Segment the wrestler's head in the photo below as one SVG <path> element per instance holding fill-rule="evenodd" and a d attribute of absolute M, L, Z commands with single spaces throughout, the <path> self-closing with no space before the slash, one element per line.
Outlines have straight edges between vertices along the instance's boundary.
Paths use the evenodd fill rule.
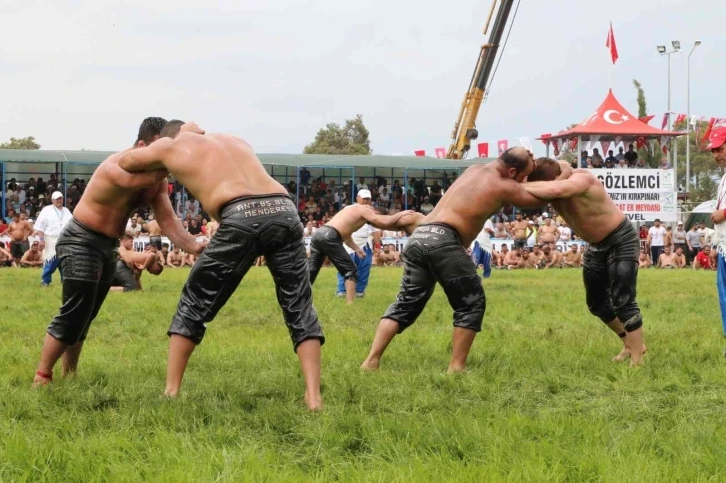
<path fill-rule="evenodd" d="M 146 269 L 150 274 L 154 275 L 158 275 L 162 273 L 163 271 L 163 266 L 158 262 L 156 262 Z"/>
<path fill-rule="evenodd" d="M 121 246 L 127 250 L 133 250 L 133 237 L 131 234 L 127 233 L 121 239 L 121 243 L 120 241 Z"/>
<path fill-rule="evenodd" d="M 186 122 L 176 119 L 168 121 L 161 130 L 160 137 L 164 137 L 175 138 L 179 133 L 181 128 Z"/>
<path fill-rule="evenodd" d="M 137 139 L 134 145 L 136 147 L 143 147 L 148 146 L 159 138 L 162 129 L 167 123 L 165 119 L 158 117 L 149 117 L 143 120 L 138 132 Z"/>
<path fill-rule="evenodd" d="M 506 171 L 506 175 L 509 179 L 513 179 L 520 183 L 525 181 L 534 168 L 534 159 L 532 154 L 526 149 L 522 147 L 513 147 L 503 152 L 499 159 L 504 165 Z"/>
<path fill-rule="evenodd" d="M 528 177 L 528 181 L 551 181 L 557 179 L 566 179 L 572 172 L 569 164 L 563 161 L 556 161 L 550 158 L 542 157 L 535 160 L 536 167 Z"/>

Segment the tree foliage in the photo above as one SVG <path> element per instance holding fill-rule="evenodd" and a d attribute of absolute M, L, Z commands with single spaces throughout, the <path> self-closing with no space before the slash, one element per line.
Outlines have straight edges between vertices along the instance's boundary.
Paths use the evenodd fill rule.
<path fill-rule="evenodd" d="M 646 142 L 644 146 L 637 150 L 639 158 L 645 159 L 646 165 L 652 168 L 657 168 L 663 156 L 663 152 L 661 150 L 661 146 L 657 143 Z M 642 118 L 647 116 L 647 104 L 645 94 L 641 84 L 635 79 L 632 80 L 637 92 L 638 117 Z"/>
<path fill-rule="evenodd" d="M 33 136 L 29 136 L 24 138 L 17 138 L 11 137 L 9 142 L 0 144 L 0 149 L 10 149 L 31 150 L 35 150 L 40 149 L 41 146 L 35 142 L 35 138 Z"/>
<path fill-rule="evenodd" d="M 368 155 L 372 154 L 369 138 L 369 132 L 363 123 L 362 115 L 358 114 L 355 118 L 346 120 L 343 127 L 336 123 L 328 123 L 325 128 L 319 130 L 313 142 L 304 148 L 304 154 L 331 154 L 354 155 Z"/>

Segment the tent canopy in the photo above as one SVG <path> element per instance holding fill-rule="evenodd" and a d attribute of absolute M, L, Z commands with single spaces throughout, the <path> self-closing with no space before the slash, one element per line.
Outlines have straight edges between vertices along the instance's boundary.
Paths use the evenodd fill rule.
<path fill-rule="evenodd" d="M 438 169 L 464 169 L 475 164 L 485 164 L 491 162 L 495 158 L 473 158 L 469 160 L 459 160 L 441 159 L 429 157 L 404 156 L 366 155 L 318 155 L 296 154 L 257 154 L 262 163 L 266 165 L 301 167 L 305 166 L 326 167 L 370 167 L 393 168 Z M 39 150 L 6 150 L 0 150 L 0 162 L 39 163 L 84 163 L 99 164 L 114 152 L 108 151 L 69 151 Z"/>
<path fill-rule="evenodd" d="M 544 135 L 537 139 L 545 141 L 582 137 L 586 140 L 592 136 L 598 136 L 597 140 L 618 142 L 625 140 L 634 140 L 639 138 L 648 139 L 659 139 L 663 137 L 677 137 L 686 133 L 667 131 L 655 128 L 641 121 L 630 113 L 615 97 L 610 89 L 605 99 L 592 115 L 572 129 L 549 136 Z"/>

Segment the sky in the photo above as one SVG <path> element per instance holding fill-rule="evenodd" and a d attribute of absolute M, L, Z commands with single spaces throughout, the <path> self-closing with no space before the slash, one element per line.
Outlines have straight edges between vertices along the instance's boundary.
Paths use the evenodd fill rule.
<path fill-rule="evenodd" d="M 394 0 L 231 1 L 165 0 L 120 2 L 68 0 L 61 1 L 5 0 L 0 6 L 2 54 L 0 68 L 4 88 L 0 92 L 0 141 L 32 135 L 46 149 L 121 150 L 133 144 L 140 121 L 150 115 L 194 121 L 210 132 L 225 132 L 245 138 L 261 153 L 300 153 L 324 125 L 362 114 L 375 154 L 413 154 L 413 150 L 448 146 L 461 101 L 467 89 L 484 36 L 482 30 L 491 5 L 489 0 L 459 0 L 450 3 Z M 530 136 L 539 155 L 545 146 L 533 139 L 543 133 L 554 133 L 588 117 L 606 96 L 611 78 L 614 93 L 629 111 L 638 114 L 633 78 L 644 84 L 649 113 L 659 115 L 651 124 L 660 127 L 660 119 L 668 104 L 668 58 L 658 55 L 656 46 L 680 39 L 685 53 L 671 56 L 671 111 L 687 112 L 687 54 L 696 39 L 703 41 L 691 57 L 691 115 L 726 117 L 723 14 L 720 0 L 695 0 L 685 6 L 679 0 L 542 1 L 522 0 L 487 100 L 478 116 L 479 143 Z M 605 42 L 612 21 L 620 58 L 612 68 Z"/>

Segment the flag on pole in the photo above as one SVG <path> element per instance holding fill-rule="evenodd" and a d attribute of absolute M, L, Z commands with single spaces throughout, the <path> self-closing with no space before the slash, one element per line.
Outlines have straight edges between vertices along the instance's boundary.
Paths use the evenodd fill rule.
<path fill-rule="evenodd" d="M 501 156 L 508 148 L 508 140 L 500 140 L 497 142 L 498 150 L 498 155 Z"/>
<path fill-rule="evenodd" d="M 610 51 L 612 62 L 614 65 L 618 57 L 618 53 L 615 41 L 614 34 L 612 26 L 612 22 L 610 22 L 610 27 L 607 39 L 606 46 Z"/>
<path fill-rule="evenodd" d="M 488 158 L 489 154 L 489 144 L 487 143 L 479 143 L 478 146 L 478 156 L 481 158 Z"/>
<path fill-rule="evenodd" d="M 643 117 L 639 118 L 639 120 L 647 124 L 656 116 L 654 115 L 650 115 Z"/>
<path fill-rule="evenodd" d="M 444 147 L 438 147 L 440 148 L 435 148 L 435 153 L 437 158 L 445 158 L 446 152 L 446 151 Z"/>
<path fill-rule="evenodd" d="M 415 150 L 414 152 L 416 157 L 424 157 L 425 155 L 425 150 Z"/>

